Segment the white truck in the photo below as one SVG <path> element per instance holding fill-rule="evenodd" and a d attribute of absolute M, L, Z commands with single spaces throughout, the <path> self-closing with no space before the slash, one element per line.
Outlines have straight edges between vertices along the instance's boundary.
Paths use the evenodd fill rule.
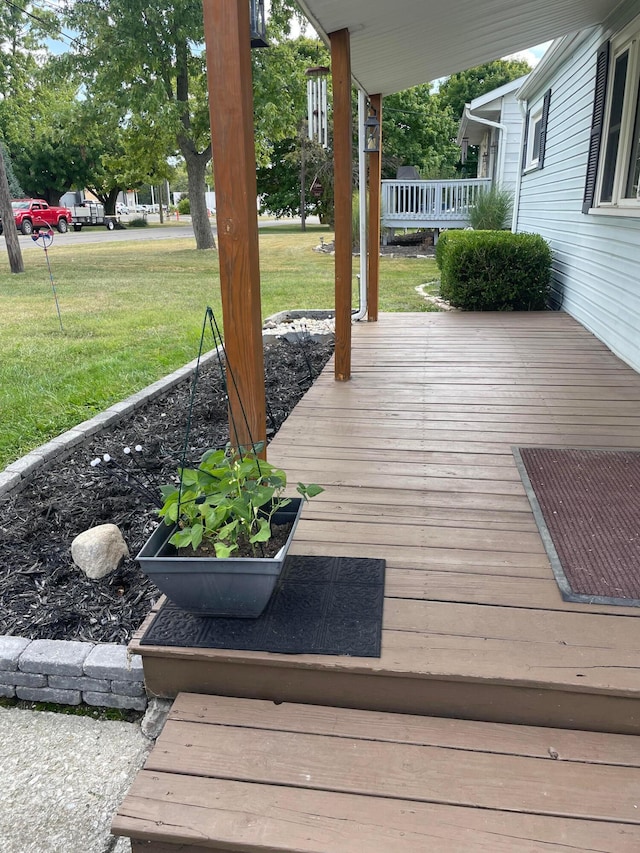
<path fill-rule="evenodd" d="M 72 224 L 74 231 L 80 232 L 83 226 L 103 225 L 110 231 L 115 229 L 116 225 L 116 217 L 105 215 L 104 207 L 101 203 L 86 201 L 84 203 L 72 206 L 73 219 Z"/>

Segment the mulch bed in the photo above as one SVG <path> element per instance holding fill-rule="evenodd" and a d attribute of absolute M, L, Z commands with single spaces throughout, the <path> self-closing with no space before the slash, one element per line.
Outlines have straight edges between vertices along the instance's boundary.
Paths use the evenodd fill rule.
<path fill-rule="evenodd" d="M 160 594 L 133 560 L 157 523 L 152 497 L 157 487 L 174 477 L 184 443 L 191 386 L 188 380 L 72 450 L 72 455 L 33 475 L 25 490 L 0 500 L 0 635 L 13 635 L 36 639 L 57 639 L 127 643 Z M 334 345 L 307 341 L 296 343 L 278 341 L 265 343 L 265 368 L 269 437 L 272 437 L 330 358 Z M 207 448 L 224 446 L 228 440 L 227 408 L 219 366 L 214 359 L 200 371 L 189 441 L 188 462 L 196 462 Z M 103 523 L 114 523 L 121 529 L 131 555 L 115 573 L 101 580 L 90 580 L 73 565 L 70 554 L 71 541 L 79 532 Z M 90 462 L 106 453 L 126 466 L 135 458 L 135 468 L 150 484 L 148 496 L 129 482 L 131 476 L 106 475 L 104 464 L 93 468 Z M 143 450 L 126 455 L 123 448 L 140 445 Z"/>

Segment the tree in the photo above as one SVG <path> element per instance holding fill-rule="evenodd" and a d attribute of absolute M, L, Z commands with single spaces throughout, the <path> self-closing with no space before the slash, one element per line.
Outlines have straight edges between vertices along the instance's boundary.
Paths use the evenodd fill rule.
<path fill-rule="evenodd" d="M 197 247 L 203 249 L 215 246 L 208 218 L 204 192 L 206 170 L 211 157 L 210 131 L 205 66 L 202 0 L 157 0 L 152 4 L 137 0 L 76 0 L 67 6 L 67 21 L 80 35 L 85 48 L 74 55 L 86 93 L 102 101 L 110 101 L 120 109 L 121 125 L 129 133 L 128 147 L 139 168 L 143 165 L 140 158 L 146 154 L 152 157 L 145 180 L 157 180 L 164 177 L 158 154 L 165 144 L 164 159 L 179 152 L 186 165 L 192 221 Z M 276 39 L 288 30 L 292 16 L 301 14 L 292 0 L 272 0 L 269 36 Z M 279 97 L 273 97 L 273 109 L 266 109 L 259 119 L 263 132 L 258 134 L 258 156 L 263 157 L 262 141 L 267 134 L 279 139 L 283 131 L 277 129 L 283 118 Z M 137 131 L 141 125 L 145 127 L 144 139 Z"/>
<path fill-rule="evenodd" d="M 456 120 L 460 121 L 464 111 L 465 104 L 488 92 L 529 73 L 532 69 L 525 60 L 511 60 L 499 59 L 480 66 L 456 73 L 447 78 L 439 87 L 439 97 L 442 104 L 450 107 Z"/>
<path fill-rule="evenodd" d="M 62 194 L 72 188 L 83 188 L 89 184 L 93 171 L 93 160 L 87 156 L 88 148 L 86 140 L 74 134 L 76 113 L 75 90 L 70 86 L 66 90 L 57 86 L 54 91 L 33 99 L 28 118 L 10 127 L 6 136 L 12 156 L 16 175 L 28 195 L 43 198 L 51 204 L 57 204 Z"/>
<path fill-rule="evenodd" d="M 5 101 L 11 98 L 18 98 L 29 90 L 37 73 L 39 63 L 37 58 L 43 49 L 44 39 L 54 37 L 59 30 L 57 17 L 53 12 L 44 10 L 38 7 L 37 14 L 33 14 L 32 5 L 28 0 L 13 0 L 0 5 L 0 32 L 2 36 L 2 50 L 0 54 L 0 97 Z"/>
<path fill-rule="evenodd" d="M 330 65 L 330 54 L 321 42 L 304 37 L 291 40 L 284 40 L 263 51 L 254 51 L 253 64 L 258 192 L 262 201 L 261 210 L 279 215 L 301 215 L 301 170 L 304 145 L 306 180 L 306 212 L 319 214 L 324 221 L 331 221 L 333 205 L 333 171 L 331 151 L 306 138 L 307 98 L 307 68 Z M 324 188 L 320 197 L 313 196 L 309 191 L 314 181 Z"/>
<path fill-rule="evenodd" d="M 4 225 L 5 240 L 6 244 L 10 267 L 12 273 L 22 273 L 24 269 L 23 261 L 16 228 L 15 229 L 14 222 L 9 185 L 3 152 L 4 146 L 0 145 L 0 217 Z"/>
<path fill-rule="evenodd" d="M 152 146 L 154 153 L 152 168 L 157 173 L 158 162 L 155 155 L 170 135 L 172 148 L 164 152 L 164 158 L 179 150 L 186 164 L 192 209 L 192 221 L 198 249 L 214 248 L 215 243 L 208 219 L 204 193 L 205 169 L 211 157 L 210 135 L 203 50 L 203 20 L 201 3 L 196 0 L 159 0 L 151 5 L 140 0 L 78 0 L 68 7 L 68 24 L 79 32 L 86 49 L 73 55 L 83 74 L 84 86 L 89 94 L 103 101 L 112 101 L 120 110 L 122 127 L 133 128 L 132 116 L 145 119 L 148 136 L 140 147 L 142 151 Z"/>
<path fill-rule="evenodd" d="M 15 199 L 24 196 L 24 191 L 15 175 L 15 174 L 9 153 L 5 144 L 0 141 L 0 152 L 3 157 L 5 171 L 7 178 L 10 197 Z"/>
<path fill-rule="evenodd" d="M 383 101 L 382 154 L 383 178 L 395 178 L 398 166 L 405 165 L 416 166 L 424 179 L 452 177 L 455 173 L 455 164 L 459 157 L 459 150 L 454 142 L 457 131 L 457 124 L 450 108 L 431 92 L 431 84 L 427 83 L 386 97 Z"/>

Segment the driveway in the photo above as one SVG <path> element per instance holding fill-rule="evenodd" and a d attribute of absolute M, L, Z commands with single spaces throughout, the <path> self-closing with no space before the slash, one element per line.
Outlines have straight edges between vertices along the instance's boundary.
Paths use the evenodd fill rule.
<path fill-rule="evenodd" d="M 107 243 L 143 240 L 157 240 L 181 238 L 193 238 L 193 232 L 190 219 L 185 218 L 184 222 L 177 223 L 173 221 L 163 227 L 147 228 L 127 228 L 123 230 L 108 231 L 102 226 L 85 227 L 81 232 L 70 231 L 65 234 L 59 234 L 54 230 L 54 245 L 63 246 L 97 243 Z M 268 228 L 283 225 L 300 225 L 300 218 L 265 220 L 259 220 L 259 228 Z M 42 248 L 30 238 L 19 234 L 20 244 L 23 251 L 33 248 Z M 159 223 L 159 215 L 149 215 L 149 223 Z M 315 217 L 307 217 L 308 224 L 318 224 L 319 220 Z M 212 223 L 212 230 L 216 235 L 215 219 Z M 4 236 L 0 240 L 0 246 L 4 245 Z M 122 216 L 122 221 L 126 226 L 126 217 Z"/>

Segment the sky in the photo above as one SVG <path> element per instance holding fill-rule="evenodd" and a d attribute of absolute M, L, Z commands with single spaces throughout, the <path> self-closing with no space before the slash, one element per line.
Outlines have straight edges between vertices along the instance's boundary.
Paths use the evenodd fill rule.
<path fill-rule="evenodd" d="M 547 42 L 545 43 L 517 53 L 504 58 L 511 59 L 525 59 L 532 67 L 536 67 L 543 55 L 551 44 L 551 42 Z"/>

